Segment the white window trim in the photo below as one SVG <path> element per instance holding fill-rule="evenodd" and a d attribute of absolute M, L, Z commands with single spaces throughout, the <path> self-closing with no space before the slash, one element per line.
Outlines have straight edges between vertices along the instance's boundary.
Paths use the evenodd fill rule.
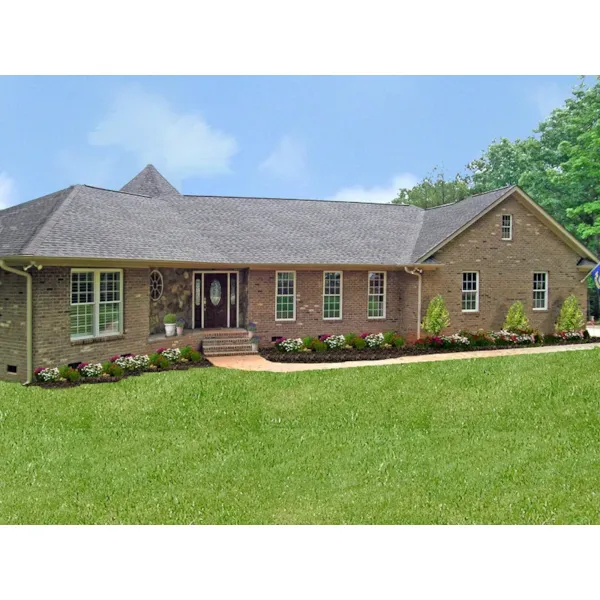
<path fill-rule="evenodd" d="M 503 214 L 501 220 L 501 240 L 504 241 L 512 241 L 513 237 L 513 224 L 514 220 L 512 214 Z M 503 222 L 503 217 L 506 216 L 510 217 L 510 236 L 506 238 L 504 237 L 503 236 L 503 231 L 504 227 Z"/>
<path fill-rule="evenodd" d="M 367 279 L 367 320 L 385 320 L 387 312 L 387 271 L 369 271 Z M 383 280 L 384 289 L 383 287 L 383 316 L 369 316 L 369 300 L 371 295 L 370 292 L 370 275 L 376 273 L 383 273 L 384 277 Z"/>
<path fill-rule="evenodd" d="M 466 313 L 479 313 L 480 282 L 480 273 L 477 271 L 464 271 L 461 275 L 461 312 Z M 472 274 L 474 273 L 476 274 L 476 309 L 463 309 L 463 293 L 470 293 L 474 290 L 464 290 L 464 274 Z"/>
<path fill-rule="evenodd" d="M 275 276 L 275 322 L 291 322 L 296 320 L 296 307 L 297 285 L 297 278 L 296 271 L 288 270 L 283 271 L 276 271 Z M 280 273 L 292 273 L 294 277 L 293 309 L 293 318 L 277 318 L 277 309 L 278 287 L 278 277 Z"/>
<path fill-rule="evenodd" d="M 548 311 L 549 289 L 549 276 L 547 271 L 534 271 L 532 278 L 532 310 L 537 311 Z M 534 280 L 536 274 L 544 274 L 545 278 L 544 299 L 544 308 L 537 308 L 533 307 L 533 293 L 536 291 L 543 291 L 541 290 L 535 290 L 533 287 Z"/>
<path fill-rule="evenodd" d="M 92 323 L 93 327 L 93 331 L 92 335 L 80 336 L 69 336 L 72 341 L 109 337 L 120 335 L 123 333 L 123 308 L 124 304 L 123 285 L 124 276 L 123 275 L 123 269 L 107 268 L 72 268 L 70 273 L 94 273 L 94 286 L 93 319 Z M 119 318 L 120 327 L 118 332 L 111 332 L 99 333 L 99 318 L 100 296 L 100 273 L 107 273 L 109 272 L 117 272 L 121 274 L 119 279 L 120 285 Z M 70 301 L 69 306 L 78 306 L 72 303 L 72 283 L 70 278 Z M 81 303 L 81 305 L 90 305 L 90 303 Z"/>
<path fill-rule="evenodd" d="M 332 321 L 341 321 L 343 316 L 343 271 L 323 271 L 323 283 L 322 306 L 322 310 L 323 320 Z M 325 277 L 327 273 L 332 273 L 340 275 L 340 291 L 339 296 L 340 302 L 339 317 L 325 317 L 325 283 L 326 279 Z M 334 294 L 330 294 L 327 296 L 333 297 L 337 296 Z"/>

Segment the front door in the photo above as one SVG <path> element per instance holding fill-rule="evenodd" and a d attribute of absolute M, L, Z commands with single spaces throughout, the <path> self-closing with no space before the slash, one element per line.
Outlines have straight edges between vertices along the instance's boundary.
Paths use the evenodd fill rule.
<path fill-rule="evenodd" d="M 205 308 L 204 317 L 204 328 L 219 328 L 228 326 L 227 318 L 228 306 L 228 273 L 212 273 L 206 272 L 204 275 L 204 292 L 203 303 Z"/>

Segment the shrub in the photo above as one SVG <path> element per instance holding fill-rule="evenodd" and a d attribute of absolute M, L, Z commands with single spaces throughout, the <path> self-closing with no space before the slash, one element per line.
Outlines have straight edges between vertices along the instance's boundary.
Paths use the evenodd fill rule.
<path fill-rule="evenodd" d="M 180 349 L 180 357 L 183 359 L 190 360 L 190 356 L 193 350 L 190 346 L 185 346 Z"/>
<path fill-rule="evenodd" d="M 44 368 L 42 367 L 35 370 L 34 373 L 36 380 L 43 382 L 52 382 L 56 381 L 60 378 L 59 369 L 57 368 Z"/>
<path fill-rule="evenodd" d="M 443 328 L 450 326 L 450 320 L 448 310 L 447 310 L 442 296 L 438 295 L 431 300 L 428 306 L 426 314 L 421 325 L 424 330 L 433 335 L 438 335 Z"/>
<path fill-rule="evenodd" d="M 81 376 L 80 372 L 76 369 L 69 367 L 65 372 L 64 377 L 68 382 L 74 383 L 80 380 Z"/>
<path fill-rule="evenodd" d="M 327 347 L 332 350 L 343 349 L 346 345 L 346 341 L 344 335 L 337 335 L 339 336 L 332 335 L 323 340 Z"/>
<path fill-rule="evenodd" d="M 357 350 L 362 350 L 366 348 L 367 344 L 367 343 L 364 339 L 360 337 L 356 337 L 352 342 L 352 346 Z"/>
<path fill-rule="evenodd" d="M 117 364 L 108 362 L 108 363 L 103 364 L 104 373 L 109 376 L 119 378 L 123 376 L 124 372 L 123 368 Z"/>
<path fill-rule="evenodd" d="M 347 345 L 352 346 L 353 346 L 353 341 L 360 336 L 354 333 L 348 333 L 350 334 L 345 334 L 344 339 L 345 337 L 346 343 Z"/>
<path fill-rule="evenodd" d="M 82 363 L 78 366 L 78 370 L 84 378 L 97 377 L 101 375 L 103 371 L 103 367 L 101 363 L 91 364 Z"/>
<path fill-rule="evenodd" d="M 166 324 L 176 324 L 177 320 L 177 316 L 173 313 L 169 313 L 164 316 L 163 323 Z"/>
<path fill-rule="evenodd" d="M 313 350 L 316 352 L 322 352 L 327 350 L 327 347 L 326 343 L 319 340 L 318 340 L 314 342 L 313 346 Z"/>
<path fill-rule="evenodd" d="M 304 347 L 311 350 L 313 349 L 313 345 L 318 339 L 309 335 L 302 340 Z"/>
<path fill-rule="evenodd" d="M 529 330 L 529 323 L 524 311 L 524 307 L 522 302 L 516 300 L 510 307 L 507 314 L 505 322 L 502 329 L 508 331 L 523 330 Z"/>
<path fill-rule="evenodd" d="M 202 354 L 198 351 L 194 350 L 190 350 L 192 351 L 189 354 L 188 360 L 192 362 L 200 362 L 202 358 Z"/>
<path fill-rule="evenodd" d="M 575 295 L 570 295 L 564 302 L 562 306 L 554 329 L 558 332 L 569 332 L 580 331 L 584 329 L 585 323 L 584 317 L 578 300 Z"/>
<path fill-rule="evenodd" d="M 496 345 L 496 340 L 487 332 L 483 330 L 478 330 L 477 332 L 473 333 L 463 330 L 458 333 L 465 337 L 469 340 L 471 346 L 478 347 L 487 347 Z"/>
<path fill-rule="evenodd" d="M 405 341 L 403 337 L 397 334 L 393 334 L 395 335 L 391 338 L 391 343 L 394 347 L 399 348 L 405 345 Z"/>
<path fill-rule="evenodd" d="M 184 328 L 186 324 L 186 321 L 182 317 L 178 317 L 176 320 L 176 326 L 182 328 Z"/>
<path fill-rule="evenodd" d="M 383 332 L 384 345 L 392 345 L 392 341 L 397 332 L 394 331 Z"/>
<path fill-rule="evenodd" d="M 384 341 L 384 336 L 381 332 L 377 334 L 370 334 L 365 337 L 364 340 L 366 344 L 369 348 L 379 348 L 383 345 Z"/>

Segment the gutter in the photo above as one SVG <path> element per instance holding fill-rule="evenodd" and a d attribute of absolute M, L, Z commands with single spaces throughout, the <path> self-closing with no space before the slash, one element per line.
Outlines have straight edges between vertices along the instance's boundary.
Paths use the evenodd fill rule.
<path fill-rule="evenodd" d="M 418 277 L 418 291 L 417 314 L 417 339 L 420 339 L 421 335 L 421 323 L 422 301 L 422 276 L 423 270 L 416 268 L 412 270 L 409 270 L 408 267 L 404 267 L 406 273 L 413 275 Z"/>
<path fill-rule="evenodd" d="M 7 265 L 4 260 L 0 260 L 0 268 L 5 271 L 26 278 L 27 283 L 26 306 L 26 343 L 27 365 L 26 380 L 23 385 L 29 385 L 33 378 L 33 355 L 32 332 L 33 309 L 32 296 L 32 277 L 30 273 L 26 271 L 13 268 Z M 29 268 L 34 265 L 30 265 L 25 268 Z"/>

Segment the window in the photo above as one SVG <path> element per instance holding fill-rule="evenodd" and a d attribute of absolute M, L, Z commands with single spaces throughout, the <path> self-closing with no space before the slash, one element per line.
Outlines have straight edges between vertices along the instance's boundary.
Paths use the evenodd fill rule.
<path fill-rule="evenodd" d="M 122 330 L 122 270 L 71 270 L 71 294 L 70 327 L 71 339 L 77 339 L 119 334 Z"/>
<path fill-rule="evenodd" d="M 342 319 L 342 272 L 324 272 L 323 295 L 323 319 Z"/>
<path fill-rule="evenodd" d="M 369 272 L 368 277 L 368 318 L 385 318 L 386 306 L 386 272 Z"/>
<path fill-rule="evenodd" d="M 533 310 L 547 310 L 548 296 L 548 274 L 545 272 L 537 272 L 533 274 Z"/>
<path fill-rule="evenodd" d="M 161 297 L 163 293 L 164 284 L 162 274 L 157 270 L 153 270 L 150 274 L 150 278 L 149 282 L 150 288 L 150 298 L 154 301 L 158 301 Z"/>
<path fill-rule="evenodd" d="M 276 274 L 276 320 L 280 321 L 285 320 L 295 320 L 295 272 L 291 271 L 287 272 L 278 272 Z"/>
<path fill-rule="evenodd" d="M 506 241 L 512 240 L 512 215 L 502 215 L 502 240 L 508 240 Z"/>
<path fill-rule="evenodd" d="M 462 312 L 477 312 L 479 309 L 479 297 L 478 276 L 478 272 L 464 272 L 462 275 Z"/>

